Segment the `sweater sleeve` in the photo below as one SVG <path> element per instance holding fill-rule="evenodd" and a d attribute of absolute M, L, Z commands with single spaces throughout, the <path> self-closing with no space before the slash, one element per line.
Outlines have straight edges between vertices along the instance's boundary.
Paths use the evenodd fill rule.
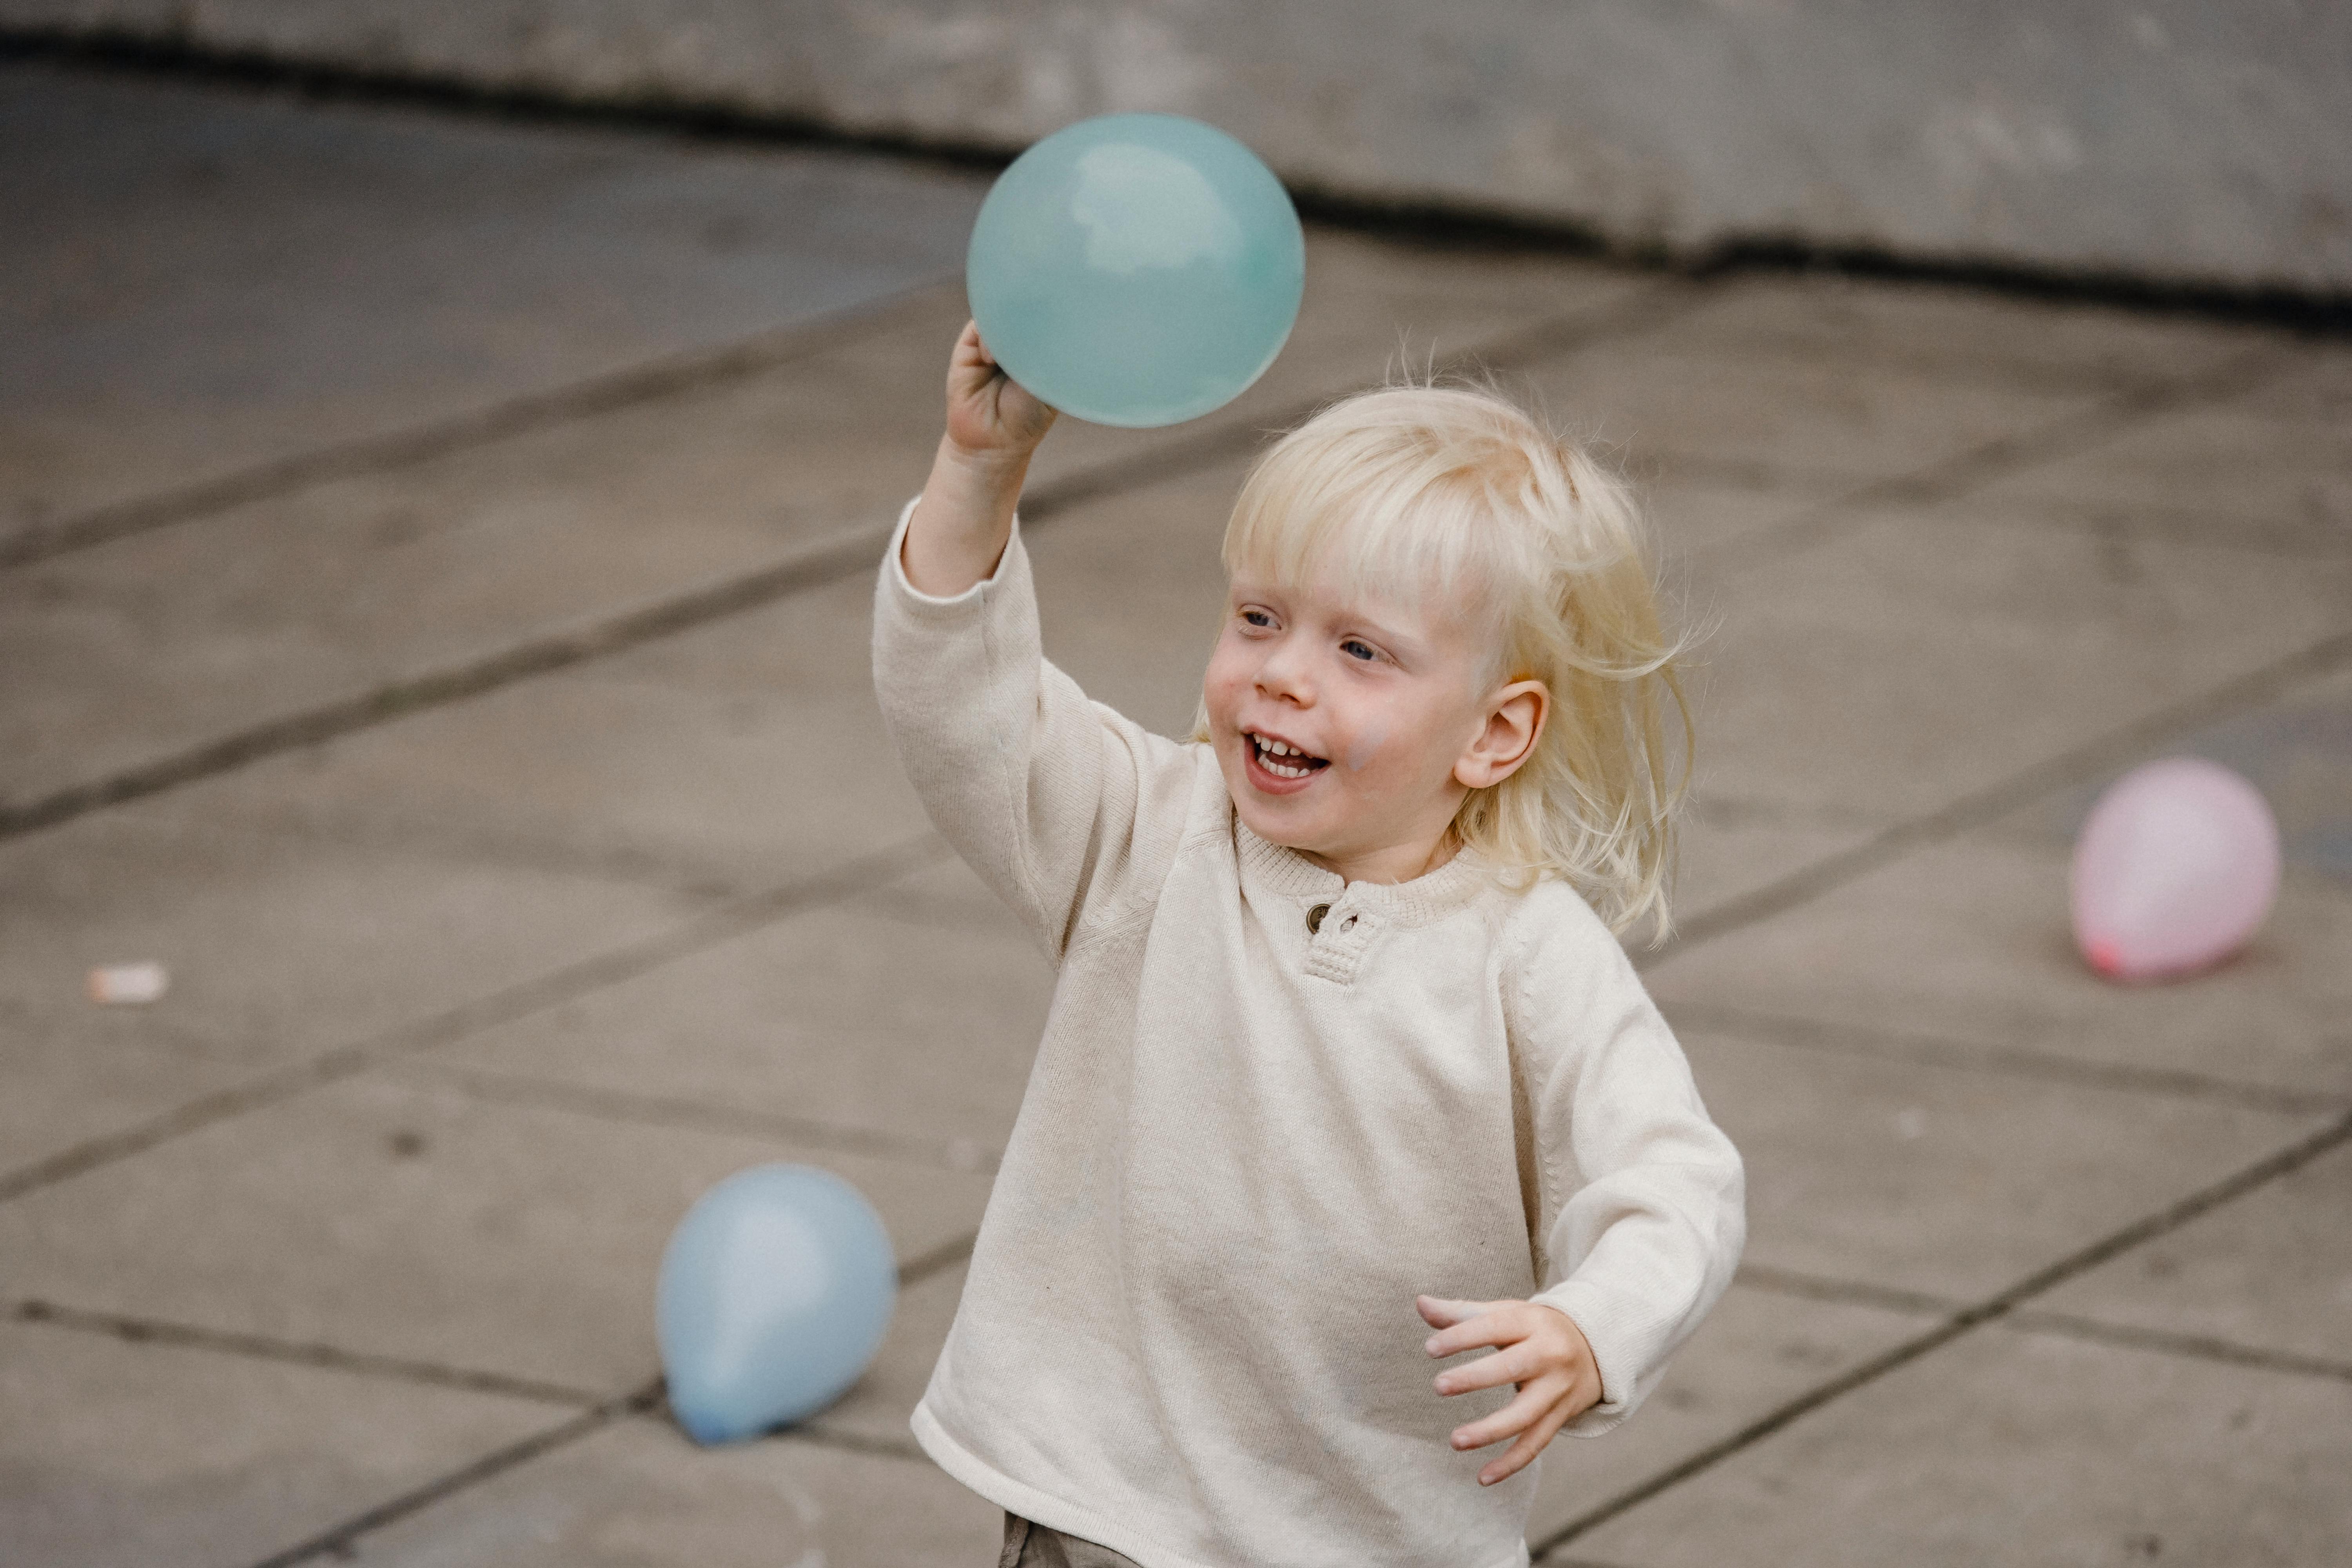
<path fill-rule="evenodd" d="M 1738 1153 L 1705 1110 L 1682 1050 L 1613 937 L 1579 900 L 1570 920 L 1552 922 L 1522 952 L 1514 982 L 1513 1047 L 1525 1075 L 1543 1189 L 1535 1243 L 1544 1287 L 1532 1300 L 1567 1313 L 1591 1343 L 1604 1385 L 1601 1401 L 1563 1430 L 1591 1436 L 1616 1426 L 1647 1395 L 1667 1362 L 1728 1286 L 1745 1240 L 1744 1170 Z"/>
<path fill-rule="evenodd" d="M 934 825 L 1057 960 L 1088 920 L 1125 906 L 1164 877 L 1181 838 L 1195 770 L 1189 748 L 1151 733 L 1083 694 L 1075 682 L 1042 658 L 1034 589 L 1017 523 L 992 575 L 955 597 L 920 594 L 905 576 L 900 550 L 916 502 L 909 501 L 894 531 L 877 584 L 874 627 L 874 669 L 880 712 L 903 766 Z"/>

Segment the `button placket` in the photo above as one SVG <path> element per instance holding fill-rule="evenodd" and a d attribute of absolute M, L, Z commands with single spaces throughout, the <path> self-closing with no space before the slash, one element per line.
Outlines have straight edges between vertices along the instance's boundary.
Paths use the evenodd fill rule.
<path fill-rule="evenodd" d="M 1318 902 L 1308 909 L 1305 919 L 1308 932 L 1305 967 L 1309 973 L 1341 984 L 1351 983 L 1372 934 L 1372 927 L 1361 910 L 1346 908 L 1343 900 Z"/>
<path fill-rule="evenodd" d="M 1310 906 L 1306 912 L 1306 924 L 1310 939 L 1319 936 L 1326 922 L 1330 921 L 1336 906 L 1333 902 L 1326 901 Z M 1361 917 L 1360 911 L 1342 910 L 1333 924 L 1334 933 L 1351 931 L 1358 925 Z"/>

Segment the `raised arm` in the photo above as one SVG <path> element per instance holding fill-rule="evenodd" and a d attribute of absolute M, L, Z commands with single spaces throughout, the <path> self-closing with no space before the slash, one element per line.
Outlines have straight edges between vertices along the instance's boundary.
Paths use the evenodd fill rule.
<path fill-rule="evenodd" d="M 975 323 L 967 322 L 952 352 L 947 383 L 947 421 L 928 482 L 907 530 L 901 559 L 909 584 L 923 594 L 940 598 L 953 598 L 992 574 L 1010 537 L 1017 503 L 1031 458 L 1057 414 L 1010 379 L 987 353 Z"/>
<path fill-rule="evenodd" d="M 1035 598 L 1013 511 L 1027 462 L 1054 415 L 997 370 L 969 325 L 955 348 L 949 376 L 948 425 L 926 490 L 904 519 L 877 586 L 874 651 L 877 692 L 883 718 L 908 776 L 934 824 L 1050 952 L 1062 953 L 1094 909 L 1119 910 L 1149 897 L 1180 842 L 1193 784 L 1204 775 L 1187 751 L 1087 699 L 1075 683 L 1042 658 Z"/>

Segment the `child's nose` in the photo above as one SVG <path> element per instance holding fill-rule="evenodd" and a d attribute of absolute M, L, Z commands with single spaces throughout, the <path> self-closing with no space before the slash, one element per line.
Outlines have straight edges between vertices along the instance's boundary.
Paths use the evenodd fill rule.
<path fill-rule="evenodd" d="M 1313 691 L 1307 663 L 1292 648 L 1285 647 L 1272 650 L 1260 666 L 1256 683 L 1261 692 L 1270 698 L 1284 699 L 1304 705 L 1312 702 Z"/>

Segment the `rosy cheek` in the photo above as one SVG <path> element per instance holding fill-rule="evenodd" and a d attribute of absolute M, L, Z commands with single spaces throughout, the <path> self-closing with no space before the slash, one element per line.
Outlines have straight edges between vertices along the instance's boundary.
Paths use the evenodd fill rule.
<path fill-rule="evenodd" d="M 1228 708 L 1236 684 L 1234 678 L 1231 661 L 1223 656 L 1213 657 L 1204 673 L 1202 695 L 1213 713 L 1221 713 Z"/>
<path fill-rule="evenodd" d="M 1388 738 L 1388 727 L 1384 724 L 1374 723 L 1360 731 L 1349 742 L 1340 760 L 1350 772 L 1360 772 L 1373 762 Z"/>

